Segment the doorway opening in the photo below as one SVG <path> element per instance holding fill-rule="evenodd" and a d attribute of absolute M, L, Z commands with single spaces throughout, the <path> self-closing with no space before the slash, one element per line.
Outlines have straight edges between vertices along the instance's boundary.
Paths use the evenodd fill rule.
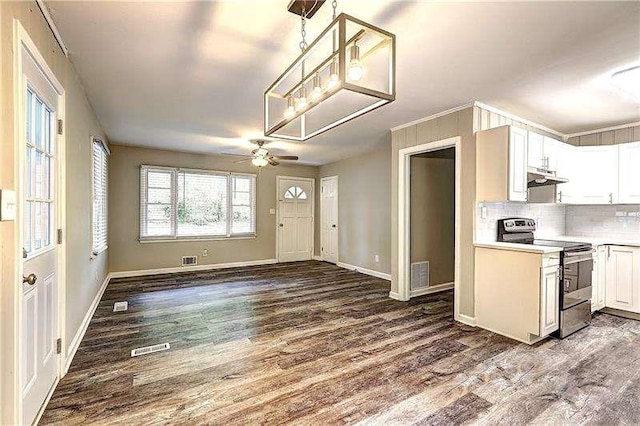
<path fill-rule="evenodd" d="M 460 136 L 401 149 L 399 153 L 398 180 L 398 293 L 391 296 L 400 300 L 407 301 L 412 297 L 454 289 L 454 318 L 459 316 L 460 261 L 460 227 L 461 161 Z"/>

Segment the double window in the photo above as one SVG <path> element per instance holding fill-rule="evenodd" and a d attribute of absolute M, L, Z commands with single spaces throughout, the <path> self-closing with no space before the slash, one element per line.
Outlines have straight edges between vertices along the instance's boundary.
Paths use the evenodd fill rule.
<path fill-rule="evenodd" d="M 108 161 L 109 151 L 106 145 L 103 141 L 92 138 L 93 145 L 92 168 L 92 199 L 92 254 L 96 255 L 107 249 L 107 237 L 108 233 L 107 226 L 108 196 Z"/>
<path fill-rule="evenodd" d="M 140 188 L 141 199 L 140 224 L 140 240 L 156 240 L 202 238 L 219 238 L 255 235 L 256 223 L 255 216 L 256 182 L 255 175 L 151 166 L 142 165 L 141 169 Z"/>

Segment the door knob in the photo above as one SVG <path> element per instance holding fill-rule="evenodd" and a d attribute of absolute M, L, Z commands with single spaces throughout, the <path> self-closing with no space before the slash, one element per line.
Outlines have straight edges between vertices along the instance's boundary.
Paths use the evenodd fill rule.
<path fill-rule="evenodd" d="M 34 285 L 35 284 L 37 280 L 37 277 L 34 273 L 30 274 L 26 277 L 23 276 L 23 283 L 26 283 L 30 285 Z"/>
<path fill-rule="evenodd" d="M 278 225 L 281 227 L 283 227 L 283 224 L 281 223 Z"/>
<path fill-rule="evenodd" d="M 334 224 L 333 223 L 332 228 L 336 228 L 336 225 Z"/>

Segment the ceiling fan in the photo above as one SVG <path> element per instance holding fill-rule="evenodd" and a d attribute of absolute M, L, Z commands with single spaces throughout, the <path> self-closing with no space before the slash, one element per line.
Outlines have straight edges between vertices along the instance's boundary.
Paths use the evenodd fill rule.
<path fill-rule="evenodd" d="M 251 162 L 254 166 L 261 167 L 268 165 L 276 166 L 280 164 L 277 160 L 284 161 L 296 161 L 300 158 L 296 156 L 287 155 L 283 156 L 278 156 L 270 155 L 268 150 L 262 146 L 269 141 L 259 139 L 250 141 L 259 147 L 251 151 L 251 155 L 239 160 L 235 161 L 235 163 Z"/>

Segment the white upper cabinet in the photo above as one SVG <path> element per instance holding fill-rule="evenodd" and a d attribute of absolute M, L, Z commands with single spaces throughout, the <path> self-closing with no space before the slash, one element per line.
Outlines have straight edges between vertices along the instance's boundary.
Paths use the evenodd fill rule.
<path fill-rule="evenodd" d="M 531 131 L 528 131 L 528 167 L 540 169 L 545 169 L 544 136 Z"/>
<path fill-rule="evenodd" d="M 528 190 L 527 189 L 527 168 L 528 136 L 527 131 L 516 127 L 510 127 L 509 152 L 509 201 L 527 201 Z"/>
<path fill-rule="evenodd" d="M 578 176 L 580 164 L 578 159 L 579 151 L 578 147 L 563 143 L 556 146 L 557 170 L 557 176 L 565 178 L 569 180 L 567 183 L 559 184 L 556 193 L 556 202 L 566 204 L 576 204 L 580 202 L 579 189 L 579 178 Z"/>
<path fill-rule="evenodd" d="M 576 178 L 578 183 L 580 202 L 582 204 L 614 204 L 618 202 L 618 146 L 614 145 L 609 145 L 605 146 L 597 146 L 583 147 L 579 148 L 579 155 L 577 159 L 579 164 L 579 169 Z"/>
<path fill-rule="evenodd" d="M 619 145 L 619 193 L 618 202 L 629 204 L 640 204 L 640 142 L 624 144 Z"/>
<path fill-rule="evenodd" d="M 476 193 L 478 202 L 527 201 L 527 164 L 528 150 L 527 143 L 528 135 L 526 130 L 510 126 L 503 126 L 476 133 Z"/>
<path fill-rule="evenodd" d="M 552 172 L 557 172 L 559 165 L 559 152 L 563 145 L 567 145 L 565 143 L 555 139 L 546 136 L 544 137 L 543 152 L 543 160 L 546 164 L 548 170 Z M 565 177 L 563 176 L 557 174 L 561 177 Z"/>

